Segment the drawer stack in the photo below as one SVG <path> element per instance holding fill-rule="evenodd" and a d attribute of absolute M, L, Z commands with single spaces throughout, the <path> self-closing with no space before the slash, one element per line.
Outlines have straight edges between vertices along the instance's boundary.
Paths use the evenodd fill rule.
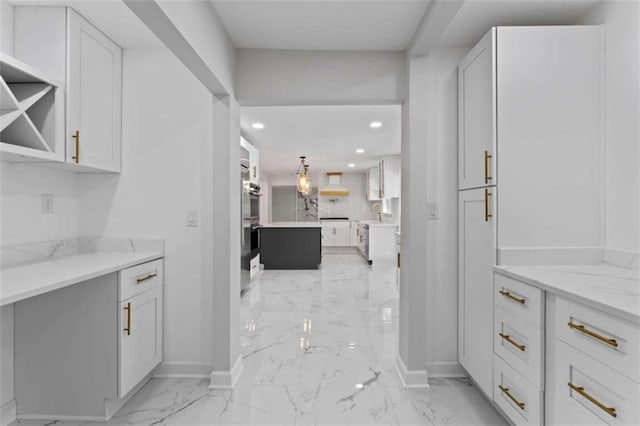
<path fill-rule="evenodd" d="M 574 425 L 640 425 L 640 412 L 638 408 L 640 397 L 640 327 L 617 317 L 557 296 L 555 306 L 555 338 L 553 384 L 555 398 L 554 405 L 555 422 L 559 424 Z"/>
<path fill-rule="evenodd" d="M 494 280 L 494 377 L 493 400 L 511 420 L 515 424 L 534 425 L 543 424 L 544 393 L 544 295 L 542 290 L 495 272 Z"/>

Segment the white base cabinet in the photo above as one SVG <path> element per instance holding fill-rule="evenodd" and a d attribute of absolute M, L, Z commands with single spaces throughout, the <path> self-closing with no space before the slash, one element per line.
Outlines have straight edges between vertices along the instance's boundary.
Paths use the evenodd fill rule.
<path fill-rule="evenodd" d="M 322 221 L 321 234 L 322 247 L 346 247 L 350 246 L 350 242 L 351 226 L 349 221 Z"/>
<path fill-rule="evenodd" d="M 159 259 L 17 302 L 14 307 L 15 331 L 15 395 L 18 419 L 54 419 L 106 421 L 132 396 L 162 359 L 162 310 L 163 260 Z"/>

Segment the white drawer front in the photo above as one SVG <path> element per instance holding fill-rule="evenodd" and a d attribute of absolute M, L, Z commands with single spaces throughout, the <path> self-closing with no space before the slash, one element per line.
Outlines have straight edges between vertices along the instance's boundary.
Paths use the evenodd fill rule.
<path fill-rule="evenodd" d="M 556 304 L 556 336 L 565 342 L 635 381 L 640 382 L 640 327 L 618 318 L 560 297 L 558 297 Z"/>
<path fill-rule="evenodd" d="M 554 385 L 555 404 L 568 414 L 569 424 L 582 425 L 640 425 L 640 418 L 638 408 L 638 401 L 640 397 L 640 385 L 610 368 L 561 341 L 556 340 Z"/>
<path fill-rule="evenodd" d="M 119 300 L 122 301 L 163 284 L 163 259 L 159 259 L 154 261 L 148 262 L 119 271 Z"/>
<path fill-rule="evenodd" d="M 260 256 L 259 254 L 252 259 L 251 258 L 250 265 L 250 278 L 253 278 L 257 275 L 260 270 Z"/>
<path fill-rule="evenodd" d="M 494 379 L 493 400 L 516 425 L 538 425 L 542 423 L 543 417 L 543 392 L 524 378 L 514 369 L 506 363 L 499 356 L 494 355 Z"/>
<path fill-rule="evenodd" d="M 535 326 L 539 326 L 543 324 L 542 320 L 544 315 L 543 304 L 543 291 L 537 288 L 498 273 L 494 273 L 494 301 L 496 305 L 501 307 Z"/>
<path fill-rule="evenodd" d="M 494 317 L 494 352 L 519 372 L 539 390 L 544 390 L 544 372 L 543 359 L 544 349 L 543 344 L 544 340 L 542 328 L 534 326 L 498 306 L 495 306 Z"/>

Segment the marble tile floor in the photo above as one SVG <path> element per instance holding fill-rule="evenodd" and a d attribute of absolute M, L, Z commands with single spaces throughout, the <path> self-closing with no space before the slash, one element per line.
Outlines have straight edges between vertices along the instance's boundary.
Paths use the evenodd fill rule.
<path fill-rule="evenodd" d="M 398 331 L 398 293 L 396 287 L 394 265 L 367 265 L 359 254 L 352 250 L 324 250 L 322 269 L 315 271 L 264 271 L 243 297 L 241 304 L 241 348 L 244 370 L 234 390 L 208 390 L 208 379 L 151 379 L 108 423 L 119 425 L 376 425 L 502 425 L 506 423 L 467 379 L 432 379 L 428 389 L 403 389 L 394 368 Z M 58 426 L 92 425 L 97 423 L 54 422 Z M 45 426 L 54 423 L 19 421 L 19 425 Z"/>

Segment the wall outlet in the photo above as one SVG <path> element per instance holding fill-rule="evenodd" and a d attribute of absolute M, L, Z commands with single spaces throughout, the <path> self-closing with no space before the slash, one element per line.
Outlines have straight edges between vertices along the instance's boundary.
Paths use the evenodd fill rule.
<path fill-rule="evenodd" d="M 186 226 L 189 227 L 197 227 L 198 225 L 198 214 L 197 210 L 187 210 L 186 221 Z"/>
<path fill-rule="evenodd" d="M 437 203 L 427 203 L 427 219 L 430 220 L 437 220 L 438 218 L 438 208 Z"/>
<path fill-rule="evenodd" d="M 41 197 L 41 212 L 44 214 L 48 214 L 53 213 L 53 195 L 51 194 L 42 194 Z"/>

